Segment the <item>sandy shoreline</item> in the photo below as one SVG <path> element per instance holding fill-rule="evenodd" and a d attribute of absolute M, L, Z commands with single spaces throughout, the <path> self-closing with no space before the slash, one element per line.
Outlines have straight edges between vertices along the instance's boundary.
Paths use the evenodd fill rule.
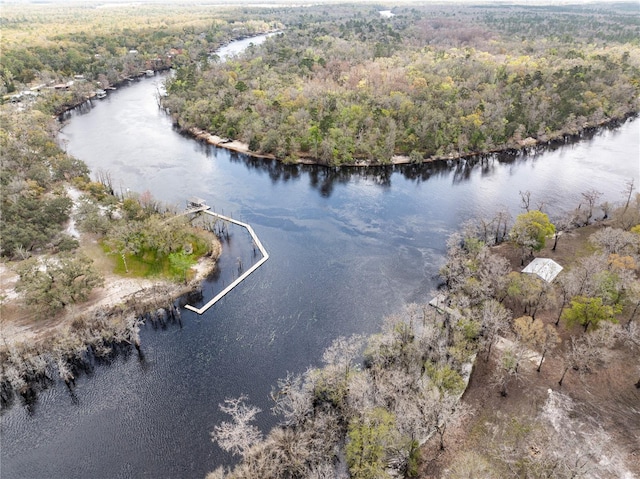
<path fill-rule="evenodd" d="M 176 299 L 197 289 L 200 283 L 216 266 L 216 260 L 210 257 L 200 259 L 193 268 L 195 275 L 188 284 L 179 284 L 164 280 L 154 280 L 139 278 L 129 278 L 106 274 L 104 286 L 94 290 L 86 302 L 72 306 L 54 317 L 45 319 L 34 319 L 34 315 L 23 306 L 19 296 L 15 291 L 15 285 L 19 276 L 4 264 L 0 264 L 0 297 L 2 297 L 2 316 L 0 320 L 0 336 L 2 343 L 0 347 L 9 349 L 24 346 L 32 347 L 43 344 L 65 330 L 79 317 L 90 317 L 100 310 L 109 310 L 121 306 L 125 315 L 130 308 L 133 314 L 135 306 L 142 306 L 147 303 L 155 302 L 160 290 L 162 298 L 156 300 L 168 305 Z"/>
<path fill-rule="evenodd" d="M 566 133 L 560 133 L 539 139 L 528 137 L 520 140 L 516 143 L 507 147 L 494 149 L 487 151 L 482 151 L 466 153 L 453 153 L 442 156 L 431 156 L 416 163 L 410 157 L 403 155 L 393 155 L 390 162 L 386 164 L 375 163 L 368 160 L 357 160 L 351 164 L 342 164 L 338 167 L 370 167 L 403 165 L 412 163 L 421 164 L 445 161 L 468 159 L 509 152 L 516 152 L 528 149 L 551 147 L 556 144 L 562 144 L 581 139 L 585 133 L 597 131 L 598 129 L 617 125 L 638 115 L 638 112 L 628 112 L 620 118 L 612 118 L 603 120 L 596 124 L 585 124 L 579 130 Z M 196 139 L 218 147 L 245 154 L 253 157 L 280 161 L 275 155 L 258 153 L 250 150 L 249 145 L 237 140 L 233 140 L 215 135 L 196 127 L 186 129 L 187 133 Z M 307 165 L 325 165 L 311 156 L 301 156 L 293 163 Z"/>
<path fill-rule="evenodd" d="M 55 316 L 41 318 L 23 306 L 20 296 L 15 294 L 9 302 L 7 296 L 15 286 L 17 275 L 2 264 L 0 270 L 0 293 L 2 297 L 2 314 L 0 318 L 0 403 L 3 407 L 12 402 L 17 394 L 27 401 L 35 399 L 39 391 L 55 380 L 56 375 L 71 388 L 75 383 L 76 375 L 82 372 L 84 365 L 92 363 L 96 357 L 108 356 L 124 348 L 135 348 L 141 354 L 144 347 L 140 340 L 141 325 L 148 321 L 154 324 L 164 324 L 181 321 L 181 312 L 175 301 L 191 293 L 198 292 L 200 283 L 216 267 L 216 259 L 210 256 L 200 260 L 194 270 L 194 276 L 188 283 L 178 284 L 163 280 L 159 281 L 118 277 L 111 274 L 106 275 L 104 287 L 96 288 L 85 302 L 68 307 Z"/>

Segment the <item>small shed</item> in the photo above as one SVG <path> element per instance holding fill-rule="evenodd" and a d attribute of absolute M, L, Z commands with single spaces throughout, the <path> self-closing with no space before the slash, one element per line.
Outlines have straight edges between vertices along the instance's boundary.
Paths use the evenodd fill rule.
<path fill-rule="evenodd" d="M 522 271 L 522 273 L 535 274 L 545 281 L 551 283 L 562 270 L 564 268 L 550 258 L 536 258 L 526 266 Z"/>

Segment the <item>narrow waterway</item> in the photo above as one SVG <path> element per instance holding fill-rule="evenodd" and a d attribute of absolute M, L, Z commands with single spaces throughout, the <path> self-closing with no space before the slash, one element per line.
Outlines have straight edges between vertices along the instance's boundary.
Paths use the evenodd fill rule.
<path fill-rule="evenodd" d="M 335 170 L 309 166 L 285 166 L 273 161 L 258 160 L 202 144 L 175 132 L 169 119 L 158 109 L 155 96 L 162 77 L 156 76 L 126 86 L 70 116 L 60 136 L 70 153 L 86 162 L 93 171 L 108 171 L 117 189 L 150 192 L 158 199 L 182 207 L 189 196 L 203 197 L 215 210 L 251 224 L 270 255 L 270 260 L 201 317 L 183 310 L 183 326 L 155 330 L 147 325 L 142 332 L 143 361 L 133 354 L 116 359 L 79 378 L 73 394 L 60 385 L 45 391 L 31 409 L 18 402 L 2 414 L 1 474 L 3 478 L 201 478 L 216 466 L 230 461 L 210 440 L 209 433 L 222 418 L 217 404 L 244 393 L 262 409 L 261 426 L 267 428 L 276 420 L 270 414 L 269 392 L 278 378 L 320 363 L 321 352 L 336 336 L 375 332 L 385 315 L 397 311 L 408 302 L 425 302 L 436 285 L 447 236 L 470 216 L 491 214 L 504 206 L 515 216 L 519 211 L 519 191 L 530 190 L 533 203 L 543 202 L 551 217 L 578 204 L 584 191 L 594 188 L 604 193 L 602 200 L 619 201 L 625 182 L 633 177 L 639 185 L 639 120 L 629 121 L 615 129 L 606 129 L 585 140 L 534 156 L 396 168 Z M 236 257 L 252 259 L 246 239 L 237 231 L 224 246 L 223 275 L 204 284 L 205 302 L 237 273 Z"/>

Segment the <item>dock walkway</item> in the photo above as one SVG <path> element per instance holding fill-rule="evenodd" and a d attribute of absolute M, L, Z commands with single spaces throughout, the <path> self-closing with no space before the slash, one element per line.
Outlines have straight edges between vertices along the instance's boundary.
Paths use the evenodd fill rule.
<path fill-rule="evenodd" d="M 261 259 L 207 303 L 200 308 L 196 308 L 190 305 L 184 307 L 200 315 L 206 311 L 222 298 L 245 279 L 265 262 L 269 259 L 269 255 L 257 236 L 252 227 L 248 224 L 238 221 L 226 216 L 210 211 L 210 207 L 205 205 L 203 202 L 198 206 L 187 210 L 188 213 L 197 213 L 201 212 L 240 226 L 246 228 L 262 255 Z"/>

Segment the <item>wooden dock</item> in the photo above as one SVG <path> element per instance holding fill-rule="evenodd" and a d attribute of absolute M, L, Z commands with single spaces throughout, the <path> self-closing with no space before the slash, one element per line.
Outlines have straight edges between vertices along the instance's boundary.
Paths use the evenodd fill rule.
<path fill-rule="evenodd" d="M 240 226 L 246 228 L 262 255 L 262 258 L 206 304 L 200 308 L 196 308 L 190 305 L 184 307 L 200 315 L 206 311 L 222 298 L 245 279 L 265 262 L 269 259 L 269 255 L 250 225 L 233 219 L 229 217 L 210 211 L 210 207 L 203 203 L 193 208 L 187 209 L 188 213 L 196 213 L 201 212 Z"/>

